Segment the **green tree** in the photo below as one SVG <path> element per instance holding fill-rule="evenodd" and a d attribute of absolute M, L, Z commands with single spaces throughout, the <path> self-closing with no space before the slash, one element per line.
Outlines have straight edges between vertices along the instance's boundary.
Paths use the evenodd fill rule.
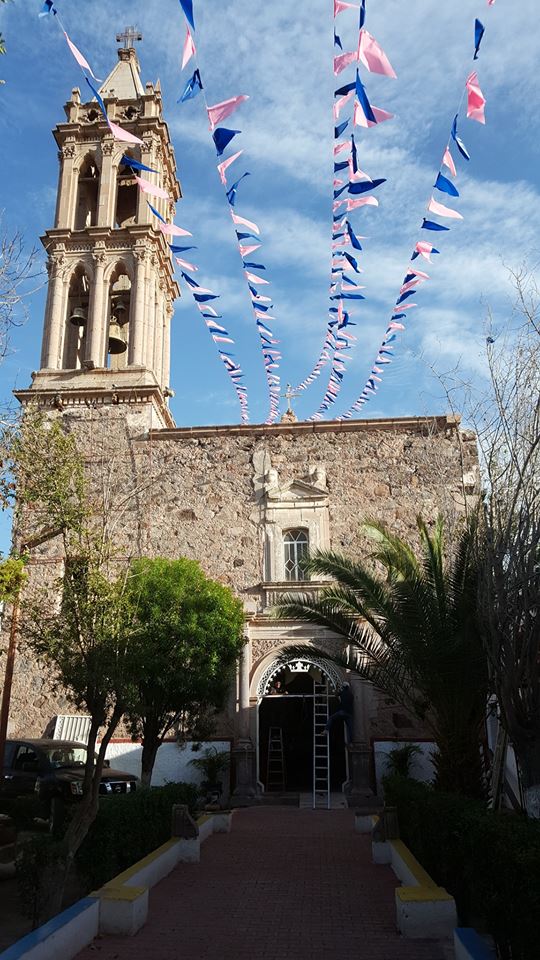
<path fill-rule="evenodd" d="M 487 701 L 487 665 L 476 614 L 478 579 L 474 524 L 469 524 L 462 533 L 451 559 L 445 556 L 443 524 L 440 519 L 431 533 L 423 521 L 418 518 L 421 552 L 417 558 L 412 547 L 380 524 L 368 523 L 366 531 L 378 544 L 370 559 L 383 567 L 385 577 L 373 572 L 371 562 L 356 562 L 333 552 L 317 552 L 309 562 L 309 571 L 331 577 L 335 581 L 318 596 L 284 597 L 276 614 L 323 625 L 344 638 L 347 645 L 342 655 L 319 654 L 355 671 L 413 713 L 430 730 L 438 749 L 436 760 L 436 786 L 474 796 L 483 796 L 480 739 Z M 306 647 L 296 647 L 292 654 L 300 656 Z"/>
<path fill-rule="evenodd" d="M 172 728 L 180 726 L 184 735 L 193 734 L 211 713 L 222 708 L 233 678 L 236 663 L 243 646 L 243 607 L 228 588 L 207 578 L 197 562 L 184 558 L 175 560 L 159 559 L 142 559 L 132 562 L 128 584 L 133 634 L 130 643 L 130 659 L 134 682 L 135 700 L 128 714 L 133 734 L 143 739 L 142 782 L 149 785 L 158 748 Z"/>

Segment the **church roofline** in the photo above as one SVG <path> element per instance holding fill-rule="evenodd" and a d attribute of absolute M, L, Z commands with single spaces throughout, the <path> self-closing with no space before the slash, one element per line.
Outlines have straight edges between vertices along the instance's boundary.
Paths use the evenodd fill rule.
<path fill-rule="evenodd" d="M 160 440 L 179 439 L 188 437 L 195 438 L 213 437 L 222 435 L 267 436 L 289 434 L 310 434 L 364 432 L 376 431 L 413 432 L 421 434 L 436 427 L 439 432 L 459 429 L 461 418 L 458 414 L 432 416 L 367 419 L 360 420 L 308 422 L 304 421 L 289 423 L 241 425 L 240 424 L 228 425 L 181 427 L 151 431 L 151 439 Z"/>

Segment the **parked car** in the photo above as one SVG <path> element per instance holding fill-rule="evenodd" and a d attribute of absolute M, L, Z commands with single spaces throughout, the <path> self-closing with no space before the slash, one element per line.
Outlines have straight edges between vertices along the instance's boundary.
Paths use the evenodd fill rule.
<path fill-rule="evenodd" d="M 37 794 L 45 815 L 49 815 L 54 802 L 59 799 L 65 803 L 75 802 L 82 796 L 85 764 L 87 756 L 87 746 L 81 743 L 48 739 L 19 739 L 6 741 L 4 766 L 0 784 L 0 795 L 12 798 Z M 106 797 L 136 791 L 140 780 L 132 774 L 111 769 L 107 761 L 101 777 L 100 795 Z"/>

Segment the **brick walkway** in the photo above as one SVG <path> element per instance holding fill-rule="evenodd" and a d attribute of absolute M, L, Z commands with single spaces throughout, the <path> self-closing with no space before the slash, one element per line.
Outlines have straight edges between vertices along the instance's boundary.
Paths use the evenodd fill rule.
<path fill-rule="evenodd" d="M 267 960 L 444 960 L 443 947 L 434 941 L 406 941 L 395 933 L 394 888 L 397 882 L 390 868 L 371 864 L 370 838 L 353 833 L 353 812 L 348 810 L 322 811 L 264 807 L 236 811 L 231 834 L 211 836 L 202 846 L 200 865 L 182 865 L 151 891 L 149 921 L 134 938 L 109 937 L 97 940 L 79 955 L 78 960 Z"/>

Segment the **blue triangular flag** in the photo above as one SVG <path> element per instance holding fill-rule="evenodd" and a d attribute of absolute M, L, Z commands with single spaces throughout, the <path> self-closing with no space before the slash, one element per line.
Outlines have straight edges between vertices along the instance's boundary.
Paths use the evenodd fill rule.
<path fill-rule="evenodd" d="M 357 152 L 355 141 L 354 134 L 351 134 L 351 153 L 353 172 L 358 173 Z"/>
<path fill-rule="evenodd" d="M 181 96 L 177 102 L 184 102 L 195 97 L 203 87 L 199 70 L 195 69 L 193 75 L 187 83 Z"/>
<path fill-rule="evenodd" d="M 336 199 L 344 192 L 344 191 L 348 189 L 348 184 L 346 184 L 342 187 L 334 190 L 333 195 L 335 200 Z"/>
<path fill-rule="evenodd" d="M 108 118 L 106 108 L 104 103 L 99 93 L 88 78 L 89 77 L 85 77 L 86 81 L 93 93 L 96 99 L 104 117 L 108 123 Z"/>
<path fill-rule="evenodd" d="M 186 282 L 192 287 L 198 287 L 201 285 L 196 281 L 189 275 L 183 271 L 181 271 L 181 275 Z"/>
<path fill-rule="evenodd" d="M 415 295 L 417 291 L 415 290 L 411 290 L 404 293 L 400 296 L 396 302 L 396 306 L 400 304 L 410 297 Z"/>
<path fill-rule="evenodd" d="M 456 113 L 452 126 L 451 135 L 455 142 L 460 152 L 465 159 L 469 161 L 470 160 L 470 156 L 463 142 L 457 134 L 457 122 L 458 116 Z"/>
<path fill-rule="evenodd" d="M 356 90 L 356 95 L 359 102 L 362 107 L 366 119 L 376 124 L 377 121 L 372 109 L 363 85 L 360 79 L 358 68 L 356 74 L 356 80 L 355 84 Z"/>
<path fill-rule="evenodd" d="M 260 236 L 257 235 L 253 233 L 235 231 L 238 239 L 241 240 L 250 238 L 254 238 L 255 240 L 260 241 Z"/>
<path fill-rule="evenodd" d="M 359 273 L 360 271 L 358 267 L 358 263 L 356 259 L 346 252 L 344 252 L 344 255 L 356 273 Z"/>
<path fill-rule="evenodd" d="M 147 200 L 147 204 L 152 212 L 162 223 L 166 223 L 166 221 L 157 209 L 151 204 Z"/>
<path fill-rule="evenodd" d="M 347 127 L 350 121 L 350 117 L 349 119 L 343 122 L 334 128 L 334 135 L 335 139 L 338 139 L 341 134 Z"/>
<path fill-rule="evenodd" d="M 221 156 L 228 145 L 235 135 L 241 133 L 241 131 L 218 127 L 214 131 L 212 135 L 214 140 L 218 156 Z"/>
<path fill-rule="evenodd" d="M 211 300 L 219 298 L 219 295 L 209 294 L 201 294 L 193 293 L 194 299 L 198 302 L 204 303 Z"/>
<path fill-rule="evenodd" d="M 341 87 L 334 91 L 334 96 L 343 96 L 354 90 L 356 85 L 354 81 Z"/>
<path fill-rule="evenodd" d="M 375 189 L 387 180 L 384 178 L 380 178 L 372 181 L 368 181 L 352 182 L 348 184 L 348 189 L 350 194 L 362 194 L 374 189 Z"/>
<path fill-rule="evenodd" d="M 335 173 L 345 169 L 348 168 L 348 161 L 344 161 L 342 162 L 334 163 L 334 171 Z"/>
<path fill-rule="evenodd" d="M 123 155 L 119 163 L 130 167 L 133 169 L 155 173 L 157 174 L 159 172 L 142 163 L 127 155 Z"/>
<path fill-rule="evenodd" d="M 44 0 L 43 6 L 41 12 L 39 13 L 39 17 L 43 17 L 49 15 L 51 12 L 56 15 L 57 11 L 53 6 L 53 0 Z"/>
<path fill-rule="evenodd" d="M 454 197 L 459 197 L 459 193 L 457 189 L 453 183 L 439 171 L 434 187 L 440 191 Z"/>
<path fill-rule="evenodd" d="M 258 263 L 250 262 L 243 261 L 243 264 L 244 268 L 251 269 L 255 269 L 266 270 L 266 267 L 263 265 Z"/>
<path fill-rule="evenodd" d="M 485 32 L 484 26 L 476 17 L 475 22 L 475 49 L 474 53 L 473 60 L 478 60 L 478 54 L 481 42 Z"/>
<path fill-rule="evenodd" d="M 193 0 L 180 0 L 180 3 L 187 20 L 193 29 L 195 29 L 194 19 L 193 14 Z"/>
<path fill-rule="evenodd" d="M 245 172 L 231 187 L 226 193 L 227 198 L 230 205 L 233 206 L 235 205 L 237 189 L 241 181 L 247 176 L 252 175 L 248 172 Z"/>
<path fill-rule="evenodd" d="M 342 51 L 344 49 L 343 48 L 341 40 L 339 36 L 334 32 L 334 45 L 338 46 Z"/>
<path fill-rule="evenodd" d="M 356 236 L 352 227 L 349 221 L 347 221 L 347 229 L 350 241 L 353 247 L 358 250 L 362 250 L 362 246 L 361 246 L 360 242 Z"/>
<path fill-rule="evenodd" d="M 361 0 L 359 16 L 359 24 L 360 30 L 364 26 L 366 13 L 365 8 L 366 0 Z"/>
<path fill-rule="evenodd" d="M 442 225 L 430 220 L 424 218 L 422 224 L 421 229 L 424 229 L 434 231 L 447 231 L 451 228 Z"/>
<path fill-rule="evenodd" d="M 169 247 L 173 253 L 180 253 L 188 251 L 192 249 L 199 249 L 195 246 L 181 246 L 174 244 L 170 244 Z"/>

